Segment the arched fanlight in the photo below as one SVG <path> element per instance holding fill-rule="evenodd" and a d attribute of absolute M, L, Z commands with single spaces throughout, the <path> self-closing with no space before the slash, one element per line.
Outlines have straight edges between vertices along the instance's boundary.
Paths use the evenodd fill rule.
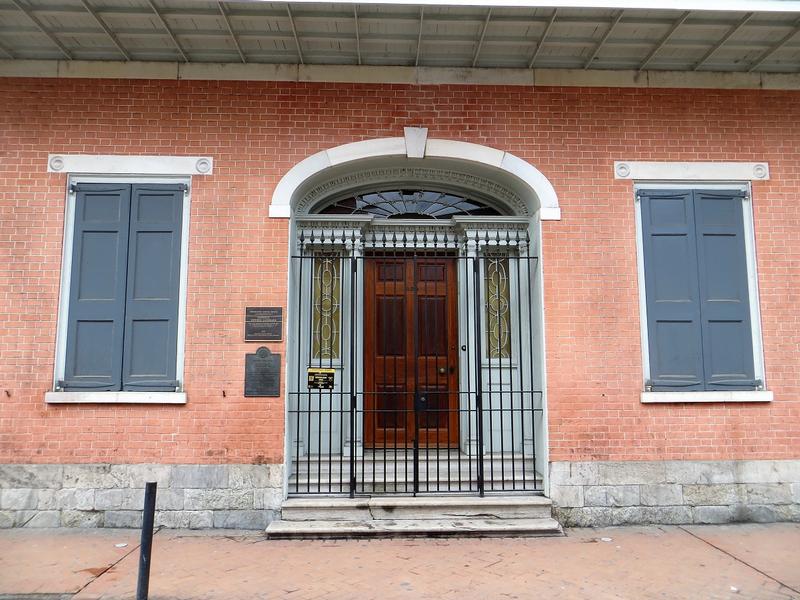
<path fill-rule="evenodd" d="M 354 215 L 363 214 L 370 214 L 389 219 L 448 219 L 454 216 L 497 216 L 503 214 L 495 208 L 481 201 L 451 193 L 429 190 L 394 189 L 386 191 L 370 192 L 345 197 L 327 205 L 317 212 L 324 214 Z"/>

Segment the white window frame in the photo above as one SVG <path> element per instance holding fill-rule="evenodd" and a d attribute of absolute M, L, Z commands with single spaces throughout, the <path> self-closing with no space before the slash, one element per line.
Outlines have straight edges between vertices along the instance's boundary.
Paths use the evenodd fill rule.
<path fill-rule="evenodd" d="M 55 366 L 52 391 L 46 392 L 45 403 L 53 404 L 96 403 L 175 404 L 185 404 L 188 399 L 183 388 L 184 372 L 188 267 L 189 231 L 191 208 L 191 175 L 143 175 L 139 176 L 123 175 L 70 174 L 67 181 L 60 292 L 56 341 Z M 66 362 L 67 332 L 74 238 L 76 193 L 71 191 L 72 186 L 81 183 L 165 184 L 183 184 L 187 186 L 183 201 L 179 289 L 176 376 L 179 391 L 171 392 L 93 391 L 62 391 L 58 389 L 58 381 L 64 379 Z"/>
<path fill-rule="evenodd" d="M 722 181 L 704 182 L 685 180 L 637 181 L 634 185 L 637 263 L 642 361 L 643 368 L 641 402 L 648 403 L 771 402 L 774 394 L 766 388 L 756 257 L 752 193 L 750 181 Z M 764 389 L 751 391 L 648 391 L 645 386 L 650 377 L 649 335 L 648 328 L 645 281 L 642 214 L 641 203 L 638 199 L 638 192 L 645 189 L 728 190 L 742 190 L 745 194 L 742 203 L 744 234 L 754 368 L 755 379 L 760 379 L 764 384 Z"/>

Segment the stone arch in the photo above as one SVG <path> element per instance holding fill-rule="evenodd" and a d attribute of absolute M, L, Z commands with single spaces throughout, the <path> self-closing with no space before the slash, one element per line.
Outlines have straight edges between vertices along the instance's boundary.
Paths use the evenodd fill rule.
<path fill-rule="evenodd" d="M 447 176 L 448 181 L 463 185 L 464 189 L 478 189 L 511 206 L 516 213 L 545 220 L 560 220 L 560 209 L 557 196 L 551 183 L 541 172 L 528 162 L 508 152 L 485 146 L 461 141 L 438 139 L 427 139 L 427 130 L 422 128 L 406 128 L 405 137 L 383 138 L 350 143 L 321 151 L 304 159 L 287 172 L 275 188 L 269 209 L 269 216 L 275 218 L 288 218 L 297 212 L 306 212 L 323 197 L 336 192 L 338 186 L 345 188 L 374 181 L 433 180 Z"/>

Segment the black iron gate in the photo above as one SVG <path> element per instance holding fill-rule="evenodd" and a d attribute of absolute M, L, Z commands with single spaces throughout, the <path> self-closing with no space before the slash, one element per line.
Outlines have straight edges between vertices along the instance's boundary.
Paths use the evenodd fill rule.
<path fill-rule="evenodd" d="M 537 350 L 534 280 L 537 262 L 524 229 L 458 235 L 429 228 L 433 231 L 330 232 L 300 230 L 299 251 L 292 259 L 292 284 L 295 294 L 291 357 L 298 375 L 290 383 L 289 406 L 292 465 L 289 494 L 345 494 L 354 495 L 542 491 L 541 477 L 536 468 L 537 435 L 542 425 L 540 374 L 533 365 Z"/>

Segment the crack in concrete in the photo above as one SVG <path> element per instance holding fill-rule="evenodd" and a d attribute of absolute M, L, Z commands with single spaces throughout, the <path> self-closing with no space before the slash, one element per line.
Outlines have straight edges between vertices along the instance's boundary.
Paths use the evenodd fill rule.
<path fill-rule="evenodd" d="M 51 593 L 37 593 L 32 593 L 12 594 L 0 593 L 0 600 L 69 600 L 73 597 L 73 593 L 69 592 L 59 593 L 61 592 Z"/>
<path fill-rule="evenodd" d="M 126 553 L 114 562 L 101 571 L 85 584 L 73 593 L 73 597 L 78 595 L 90 585 L 99 579 L 138 549 L 139 549 L 141 544 L 139 543 L 132 547 L 131 550 Z M 159 527 L 154 530 L 154 537 L 163 529 Z"/>
<path fill-rule="evenodd" d="M 797 589 L 781 581 L 775 577 L 758 568 L 728 551 L 716 545 L 682 526 L 677 527 L 698 540 L 725 554 L 740 563 L 755 571 L 780 585 L 785 588 L 794 592 L 795 593 L 800 594 L 800 589 Z"/>
<path fill-rule="evenodd" d="M 441 513 L 445 517 L 466 519 L 475 518 L 503 520 L 503 518 L 501 515 L 492 513 Z"/>
<path fill-rule="evenodd" d="M 39 511 L 34 511 L 34 513 L 32 516 L 19 526 L 19 527 L 23 528 L 27 526 L 39 513 Z"/>

